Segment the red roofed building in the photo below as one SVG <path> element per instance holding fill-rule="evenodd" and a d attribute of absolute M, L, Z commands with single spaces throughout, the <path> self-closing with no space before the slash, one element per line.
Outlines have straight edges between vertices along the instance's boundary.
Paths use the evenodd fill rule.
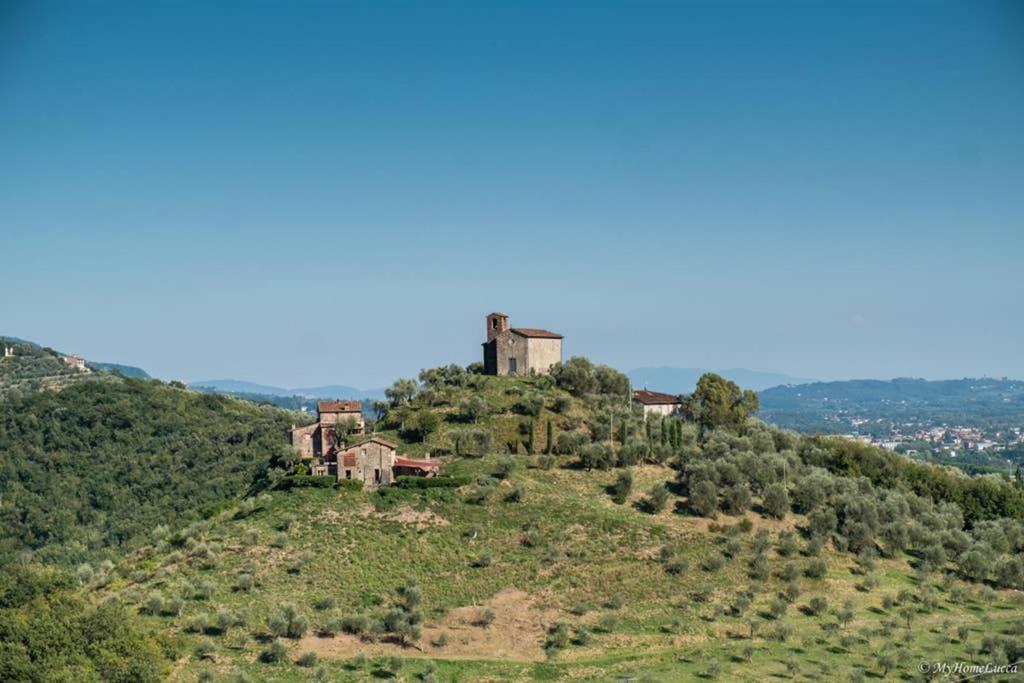
<path fill-rule="evenodd" d="M 422 460 L 397 456 L 397 444 L 379 437 L 371 437 L 337 452 L 333 470 L 338 479 L 358 480 L 363 482 L 364 487 L 371 488 L 393 484 L 398 476 L 435 476 L 440 472 L 441 463 L 430 459 Z M 328 473 L 331 473 L 331 462 L 328 460 Z"/>
<path fill-rule="evenodd" d="M 509 328 L 509 316 L 495 311 L 486 317 L 486 340 L 483 344 L 484 370 L 486 374 L 509 376 L 533 374 L 547 374 L 552 366 L 562 361 L 562 335 L 539 328 Z"/>
<path fill-rule="evenodd" d="M 680 396 L 658 392 L 644 390 L 633 391 L 633 400 L 642 405 L 645 418 L 650 414 L 669 415 L 677 415 L 683 413 L 683 403 Z"/>

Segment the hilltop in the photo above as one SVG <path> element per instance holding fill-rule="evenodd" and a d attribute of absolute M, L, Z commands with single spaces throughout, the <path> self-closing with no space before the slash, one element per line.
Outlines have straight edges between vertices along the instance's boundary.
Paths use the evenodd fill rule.
<path fill-rule="evenodd" d="M 13 391 L 22 393 L 50 389 L 58 389 L 82 381 L 108 380 L 114 375 L 139 378 L 149 378 L 148 374 L 140 368 L 120 364 L 85 361 L 83 367 L 75 367 L 67 361 L 70 357 L 55 350 L 20 338 L 0 336 L 0 354 L 7 348 L 14 354 L 9 357 L 0 356 L 0 398 Z"/>

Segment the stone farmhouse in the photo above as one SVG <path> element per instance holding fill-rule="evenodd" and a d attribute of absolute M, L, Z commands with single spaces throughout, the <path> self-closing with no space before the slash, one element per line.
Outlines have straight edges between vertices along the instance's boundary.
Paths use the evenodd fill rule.
<path fill-rule="evenodd" d="M 486 317 L 486 340 L 483 344 L 483 354 L 484 372 L 491 375 L 512 376 L 532 374 L 547 374 L 552 366 L 561 362 L 563 336 L 543 329 L 531 328 L 509 328 L 509 315 L 495 311 Z"/>
<path fill-rule="evenodd" d="M 633 400 L 641 405 L 643 408 L 645 418 L 652 414 L 666 416 L 683 414 L 684 409 L 682 400 L 680 396 L 658 392 L 645 390 L 637 390 L 633 392 Z"/>
<path fill-rule="evenodd" d="M 85 359 L 78 355 L 70 355 L 68 356 L 61 356 L 61 360 L 69 366 L 77 370 L 87 372 L 88 370 Z"/>
<path fill-rule="evenodd" d="M 292 445 L 297 448 L 303 458 L 322 458 L 340 444 L 347 435 L 362 435 L 365 430 L 365 422 L 363 418 L 361 402 L 357 400 L 321 402 L 317 405 L 318 417 L 317 422 L 301 427 L 293 427 L 291 434 Z M 349 434 L 342 434 L 345 430 Z"/>
<path fill-rule="evenodd" d="M 335 401 L 318 403 L 318 419 L 314 424 L 290 429 L 292 445 L 299 451 L 301 458 L 310 461 L 311 474 L 360 481 L 368 488 L 392 485 L 398 476 L 437 476 L 443 463 L 429 459 L 423 460 L 398 456 L 396 444 L 376 436 L 365 437 L 365 422 L 362 415 L 360 401 Z"/>

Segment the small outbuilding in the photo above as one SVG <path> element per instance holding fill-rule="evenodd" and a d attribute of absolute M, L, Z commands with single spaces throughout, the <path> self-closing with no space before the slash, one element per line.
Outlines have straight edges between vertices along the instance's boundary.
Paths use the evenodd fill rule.
<path fill-rule="evenodd" d="M 645 389 L 633 391 L 633 400 L 642 405 L 645 418 L 652 414 L 656 414 L 665 416 L 682 414 L 684 409 L 681 396 L 658 392 L 650 391 Z"/>

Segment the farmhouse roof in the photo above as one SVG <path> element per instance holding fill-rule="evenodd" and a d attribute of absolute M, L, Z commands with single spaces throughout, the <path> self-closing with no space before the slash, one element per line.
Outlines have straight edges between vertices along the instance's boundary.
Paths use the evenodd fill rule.
<path fill-rule="evenodd" d="M 345 401 L 326 401 L 318 403 L 318 412 L 361 412 L 362 406 L 361 402 L 357 400 L 347 400 Z"/>
<path fill-rule="evenodd" d="M 633 399 L 642 404 L 649 405 L 678 404 L 682 402 L 680 396 L 658 392 L 643 390 L 638 390 L 633 393 Z"/>
<path fill-rule="evenodd" d="M 436 469 L 441 467 L 443 463 L 432 460 L 424 460 L 408 458 L 400 456 L 395 457 L 395 467 L 403 467 L 416 468 L 425 470 L 432 469 Z"/>
<path fill-rule="evenodd" d="M 563 339 L 562 335 L 542 329 L 534 328 L 510 328 L 510 331 L 524 337 L 533 338 Z"/>

